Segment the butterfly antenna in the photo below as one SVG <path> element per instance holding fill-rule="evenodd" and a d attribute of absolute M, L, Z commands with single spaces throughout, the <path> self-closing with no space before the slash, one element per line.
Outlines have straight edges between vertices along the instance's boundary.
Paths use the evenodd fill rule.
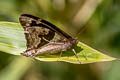
<path fill-rule="evenodd" d="M 75 39 L 78 39 L 78 36 L 84 31 L 86 31 L 84 30 L 88 27 L 86 26 L 84 27 L 82 27 L 76 36 Z"/>

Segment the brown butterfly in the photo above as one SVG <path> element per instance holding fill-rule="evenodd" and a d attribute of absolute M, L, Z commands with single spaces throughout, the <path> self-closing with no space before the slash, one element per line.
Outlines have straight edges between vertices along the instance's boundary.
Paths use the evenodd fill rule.
<path fill-rule="evenodd" d="M 72 50 L 77 58 L 78 58 L 78 57 L 75 51 L 72 47 L 74 45 L 78 43 L 78 40 L 73 38 L 63 31 L 58 28 L 54 25 L 47 21 L 31 15 L 29 14 L 22 14 L 19 19 L 22 26 L 23 26 L 24 30 L 25 37 L 27 41 L 27 48 L 25 52 L 23 53 L 22 54 L 22 55 L 30 57 L 37 56 L 44 54 L 55 54 L 59 52 L 65 51 L 72 48 Z"/>

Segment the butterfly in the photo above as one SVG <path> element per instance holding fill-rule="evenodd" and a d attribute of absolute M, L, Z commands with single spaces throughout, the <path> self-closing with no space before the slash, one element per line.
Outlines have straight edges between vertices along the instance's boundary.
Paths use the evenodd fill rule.
<path fill-rule="evenodd" d="M 28 57 L 32 57 L 46 54 L 54 54 L 65 51 L 72 48 L 73 49 L 72 50 L 77 58 L 78 58 L 78 57 L 75 51 L 72 47 L 74 47 L 72 46 L 78 43 L 78 40 L 73 38 L 65 32 L 60 29 L 51 23 L 38 17 L 28 14 L 22 14 L 19 19 L 20 23 L 23 27 L 24 28 L 24 32 L 27 43 L 26 45 L 27 47 L 26 51 L 25 51 L 21 54 Z"/>

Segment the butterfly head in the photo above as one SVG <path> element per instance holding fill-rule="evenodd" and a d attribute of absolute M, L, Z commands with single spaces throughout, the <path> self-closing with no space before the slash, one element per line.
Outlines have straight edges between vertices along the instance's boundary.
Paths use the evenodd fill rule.
<path fill-rule="evenodd" d="M 73 45 L 78 43 L 79 42 L 78 39 L 74 39 L 73 38 L 69 39 L 69 40 L 72 45 Z"/>

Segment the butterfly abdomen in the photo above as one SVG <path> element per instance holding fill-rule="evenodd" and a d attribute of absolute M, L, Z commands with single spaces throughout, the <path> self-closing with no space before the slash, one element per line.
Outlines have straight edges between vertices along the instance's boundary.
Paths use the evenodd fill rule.
<path fill-rule="evenodd" d="M 48 44 L 44 46 L 39 49 L 37 49 L 37 51 L 36 55 L 49 54 L 55 54 L 62 51 L 66 51 L 66 50 L 71 48 L 73 46 L 68 42 L 59 42 L 55 43 L 48 43 Z"/>

